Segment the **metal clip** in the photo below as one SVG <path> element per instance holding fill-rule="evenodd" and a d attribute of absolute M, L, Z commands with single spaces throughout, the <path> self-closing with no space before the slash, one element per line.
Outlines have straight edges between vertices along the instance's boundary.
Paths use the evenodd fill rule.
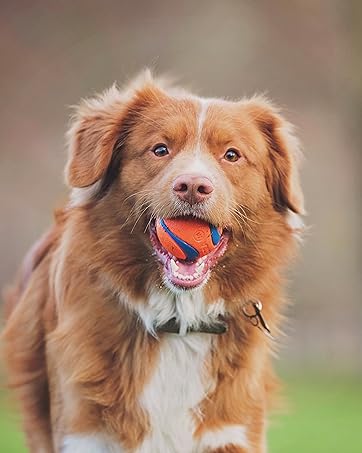
<path fill-rule="evenodd" d="M 245 303 L 242 307 L 242 311 L 245 317 L 250 321 L 253 326 L 257 327 L 268 337 L 273 340 L 275 340 L 271 333 L 270 329 L 267 323 L 261 313 L 263 307 L 261 301 L 257 300 L 253 301 L 249 301 Z"/>

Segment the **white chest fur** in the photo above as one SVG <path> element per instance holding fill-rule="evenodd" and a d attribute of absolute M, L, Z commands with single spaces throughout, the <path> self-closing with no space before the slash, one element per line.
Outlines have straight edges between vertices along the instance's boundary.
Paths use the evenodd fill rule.
<path fill-rule="evenodd" d="M 195 441 L 194 434 L 198 419 L 202 416 L 199 409 L 199 404 L 215 384 L 208 372 L 207 361 L 211 351 L 213 336 L 208 334 L 191 333 L 184 335 L 166 334 L 160 342 L 160 350 L 153 374 L 140 396 L 140 403 L 149 415 L 151 430 L 140 446 L 133 453 L 200 453 L 231 444 L 247 447 L 247 440 L 245 428 L 239 425 L 227 425 L 215 431 L 205 433 L 200 441 Z M 175 317 L 181 325 L 181 333 L 186 332 L 188 327 L 196 327 L 201 323 L 214 322 L 220 314 L 224 314 L 224 305 L 222 301 L 211 304 L 205 304 L 201 290 L 180 294 L 152 293 L 144 307 L 138 307 L 138 314 L 150 334 L 156 335 L 154 328 Z M 113 442 L 101 433 L 65 436 L 62 453 L 127 453 L 123 447 Z"/>
<path fill-rule="evenodd" d="M 151 425 L 151 432 L 140 447 L 137 453 L 163 453 L 167 452 L 180 453 L 197 453 L 198 449 L 193 436 L 197 420 L 202 415 L 198 413 L 198 405 L 204 397 L 211 384 L 205 365 L 205 360 L 210 352 L 211 342 L 211 336 L 206 334 L 191 334 L 182 337 L 178 335 L 169 334 L 162 341 L 158 363 L 150 381 L 146 386 L 141 397 L 141 404 L 149 414 Z"/>
<path fill-rule="evenodd" d="M 151 424 L 151 432 L 139 449 L 137 453 L 163 453 L 167 452 L 178 453 L 191 453 L 199 451 L 193 436 L 198 416 L 199 404 L 213 384 L 207 372 L 206 361 L 209 356 L 211 348 L 212 336 L 207 334 L 190 334 L 182 335 L 190 327 L 196 327 L 202 322 L 211 322 L 224 312 L 224 305 L 222 301 L 209 305 L 205 303 L 202 291 L 191 291 L 177 294 L 156 292 L 151 293 L 150 297 L 145 306 L 139 310 L 139 315 L 147 329 L 154 334 L 154 327 L 163 324 L 174 316 L 179 321 L 181 328 L 181 335 L 168 334 L 162 338 L 158 360 L 154 373 L 141 395 L 140 402 L 149 415 Z"/>

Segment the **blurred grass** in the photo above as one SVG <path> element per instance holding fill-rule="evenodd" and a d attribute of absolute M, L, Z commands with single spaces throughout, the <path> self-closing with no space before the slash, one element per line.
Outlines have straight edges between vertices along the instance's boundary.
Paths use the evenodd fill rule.
<path fill-rule="evenodd" d="M 288 411 L 273 417 L 270 423 L 269 435 L 270 453 L 362 453 L 362 384 L 361 379 L 354 377 L 319 376 L 308 374 L 308 376 L 302 376 L 290 377 L 286 379 L 285 394 L 288 401 Z M 0 453 L 22 453 L 26 452 L 22 435 L 16 422 L 16 417 L 10 413 L 6 401 L 5 394 L 0 394 Z"/>
<path fill-rule="evenodd" d="M 27 451 L 25 447 L 24 437 L 21 431 L 21 426 L 17 416 L 15 414 L 12 407 L 10 406 L 9 399 L 6 394 L 2 391 L 0 394 L 0 450 L 1 453 L 23 453 Z"/>
<path fill-rule="evenodd" d="M 360 377 L 345 377 L 313 375 L 286 378 L 285 394 L 288 402 L 288 410 L 284 414 L 272 417 L 269 432 L 270 453 L 362 453 L 362 381 Z"/>

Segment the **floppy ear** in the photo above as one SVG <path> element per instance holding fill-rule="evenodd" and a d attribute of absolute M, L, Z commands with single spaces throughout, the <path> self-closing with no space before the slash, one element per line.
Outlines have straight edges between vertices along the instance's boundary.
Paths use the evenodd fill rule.
<path fill-rule="evenodd" d="M 267 146 L 269 161 L 265 171 L 266 184 L 272 198 L 274 207 L 277 210 L 283 212 L 289 209 L 298 214 L 304 214 L 304 201 L 299 178 L 299 165 L 301 157 L 301 153 L 298 140 L 293 134 L 293 126 L 283 118 L 275 108 L 262 98 L 259 102 L 255 101 L 252 111 L 253 117 L 264 136 Z"/>
<path fill-rule="evenodd" d="M 125 108 L 125 103 L 119 90 L 114 86 L 102 95 L 96 98 L 84 101 L 78 107 L 68 134 L 69 152 L 69 156 L 65 171 L 66 180 L 69 186 L 79 188 L 89 186 L 101 179 L 107 168 L 112 158 L 112 153 L 118 137 L 120 123 L 121 123 Z"/>

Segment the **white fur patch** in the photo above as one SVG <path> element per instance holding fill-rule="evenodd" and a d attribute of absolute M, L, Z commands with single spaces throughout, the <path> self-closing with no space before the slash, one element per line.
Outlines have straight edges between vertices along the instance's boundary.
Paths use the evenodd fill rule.
<path fill-rule="evenodd" d="M 213 179 L 214 168 L 210 162 L 210 158 L 208 154 L 202 152 L 201 145 L 201 139 L 202 131 L 210 103 L 214 100 L 210 99 L 202 99 L 198 98 L 197 100 L 200 104 L 200 109 L 198 118 L 197 131 L 197 142 L 195 147 L 193 151 L 193 158 L 189 160 L 187 164 L 185 163 L 182 168 L 182 172 L 186 174 L 190 174 L 201 175 L 208 178 Z"/>
<path fill-rule="evenodd" d="M 200 143 L 203 126 L 206 118 L 207 112 L 208 109 L 211 102 L 211 99 L 201 99 L 200 97 L 199 101 L 201 105 L 201 107 L 198 120 L 198 142 Z"/>
<path fill-rule="evenodd" d="M 184 453 L 199 452 L 198 441 L 194 438 L 195 424 L 196 419 L 203 415 L 199 413 L 198 405 L 205 396 L 213 383 L 206 376 L 205 358 L 209 355 L 212 339 L 210 335 L 200 334 L 192 334 L 182 337 L 172 334 L 164 336 L 160 349 L 160 356 L 153 375 L 143 392 L 140 399 L 141 404 L 150 417 L 151 431 L 136 453 Z"/>
<path fill-rule="evenodd" d="M 192 158 L 187 165 L 184 165 L 182 169 L 183 173 L 193 175 L 200 175 L 208 178 L 211 180 L 215 179 L 213 177 L 214 167 L 210 162 L 210 158 L 205 152 L 203 157 L 201 153 L 197 147 Z"/>
<path fill-rule="evenodd" d="M 121 446 L 116 444 L 105 436 L 101 434 L 97 433 L 98 434 L 81 434 L 83 435 L 77 434 L 69 435 L 65 436 L 61 450 L 61 453 L 125 453 L 125 450 Z"/>
<path fill-rule="evenodd" d="M 302 241 L 303 231 L 304 233 L 305 227 L 305 226 L 301 215 L 295 213 L 290 210 L 288 210 L 287 217 L 287 222 L 290 228 L 292 229 L 294 237 L 299 241 Z"/>
<path fill-rule="evenodd" d="M 185 335 L 188 327 L 197 328 L 202 323 L 210 324 L 217 320 L 218 316 L 224 314 L 224 302 L 221 300 L 211 304 L 206 304 L 204 298 L 202 290 L 183 291 L 178 293 L 170 292 L 153 291 L 145 304 L 137 307 L 137 311 L 147 330 L 154 335 L 156 327 L 164 324 L 172 318 L 175 318 L 180 324 L 180 334 Z"/>
<path fill-rule="evenodd" d="M 70 195 L 70 206 L 73 207 L 78 207 L 82 206 L 91 200 L 93 196 L 97 193 L 101 185 L 101 180 L 100 180 L 89 186 L 82 188 L 73 188 Z"/>
<path fill-rule="evenodd" d="M 245 427 L 240 425 L 230 425 L 224 427 L 217 430 L 206 432 L 202 437 L 200 444 L 201 451 L 204 451 L 204 449 L 215 449 L 219 448 L 224 447 L 230 444 L 245 448 L 248 448 L 248 445 Z"/>

